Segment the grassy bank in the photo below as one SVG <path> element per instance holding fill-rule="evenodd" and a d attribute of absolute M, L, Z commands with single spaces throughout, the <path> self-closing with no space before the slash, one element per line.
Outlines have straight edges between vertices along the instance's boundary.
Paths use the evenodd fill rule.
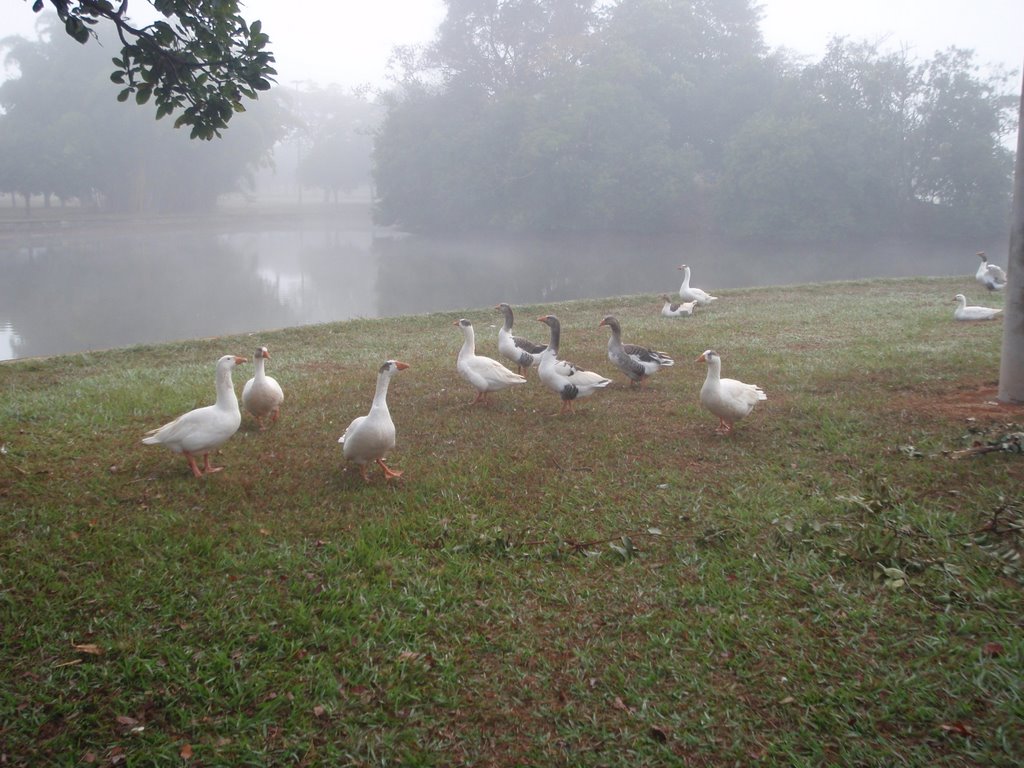
<path fill-rule="evenodd" d="M 539 312 L 561 316 L 563 356 L 612 376 L 614 386 L 579 404 L 576 416 L 555 416 L 559 402 L 536 378 L 480 408 L 453 366 L 462 337 L 450 314 L 367 321 L 0 365 L 0 762 L 9 765 L 437 765 L 819 765 L 1012 766 L 1024 762 L 1024 580 L 1018 559 L 1024 510 L 1024 458 L 1007 450 L 954 459 L 953 452 L 1021 430 L 1024 411 L 994 404 L 1001 327 L 953 323 L 953 296 L 968 280 L 933 279 L 849 283 L 725 292 L 717 305 L 688 319 L 664 320 L 651 296 L 517 308 L 517 333 L 544 339 Z M 181 458 L 138 442 L 143 432 L 213 398 L 213 363 L 222 353 L 251 354 L 265 343 L 287 398 L 278 424 L 261 434 L 248 419 L 216 458 L 227 470 L 196 481 Z M 389 400 L 399 439 L 389 464 L 406 475 L 391 486 L 343 467 L 337 436 L 370 405 L 377 366 L 389 356 L 412 364 L 392 384 Z M 723 374 L 762 385 L 770 397 L 729 437 L 719 437 L 697 398 L 705 368 L 692 361 L 709 346 L 723 355 Z M 620 317 L 624 340 L 664 349 L 678 361 L 642 390 L 631 390 L 603 356 L 608 332 L 597 323 L 609 311 Z M 495 355 L 497 311 L 468 309 L 482 353 Z M 252 369 L 243 365 L 234 377 L 237 391 Z"/>

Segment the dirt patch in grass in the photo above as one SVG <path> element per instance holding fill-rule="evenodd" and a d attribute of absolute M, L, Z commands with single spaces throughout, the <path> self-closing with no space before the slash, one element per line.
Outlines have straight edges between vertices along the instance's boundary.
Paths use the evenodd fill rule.
<path fill-rule="evenodd" d="M 998 397 L 998 386 L 994 384 L 965 385 L 949 393 L 909 394 L 899 401 L 899 408 L 950 420 L 965 420 L 972 419 L 989 422 L 1024 422 L 1024 405 L 999 402 Z"/>

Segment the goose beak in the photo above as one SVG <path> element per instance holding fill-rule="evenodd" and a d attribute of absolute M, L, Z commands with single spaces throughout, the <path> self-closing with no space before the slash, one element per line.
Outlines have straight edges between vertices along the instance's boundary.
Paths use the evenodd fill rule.
<path fill-rule="evenodd" d="M 696 362 L 706 362 L 706 355 L 702 353 L 695 361 Z"/>
<path fill-rule="evenodd" d="M 452 325 L 455 326 L 459 326 L 459 324 L 460 324 L 458 320 L 454 321 L 453 321 Z"/>
<path fill-rule="evenodd" d="M 407 364 L 403 362 L 399 361 L 395 361 L 395 365 L 398 370 L 404 370 L 409 368 L 410 366 Z"/>
<path fill-rule="evenodd" d="M 247 358 L 238 356 L 234 356 L 234 361 L 236 365 L 242 364 L 248 362 Z"/>

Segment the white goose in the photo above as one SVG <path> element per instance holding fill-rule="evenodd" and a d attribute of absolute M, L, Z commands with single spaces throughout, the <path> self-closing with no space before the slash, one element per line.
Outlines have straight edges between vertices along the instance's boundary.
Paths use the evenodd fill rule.
<path fill-rule="evenodd" d="M 707 375 L 700 391 L 700 402 L 707 410 L 720 418 L 720 424 L 716 431 L 725 434 L 732 432 L 734 422 L 748 415 L 759 401 L 767 400 L 767 396 L 759 386 L 728 378 L 721 378 L 721 358 L 715 351 L 708 349 L 696 361 L 707 363 Z"/>
<path fill-rule="evenodd" d="M 980 258 L 981 262 L 975 276 L 977 281 L 991 291 L 1001 290 L 1005 288 L 1007 280 L 1006 274 L 1002 268 L 987 261 L 986 253 L 982 251 L 975 254 Z"/>
<path fill-rule="evenodd" d="M 485 402 L 488 393 L 501 390 L 513 385 L 526 383 L 526 378 L 511 371 L 499 362 L 489 357 L 477 355 L 475 351 L 475 333 L 471 322 L 464 318 L 454 322 L 453 325 L 461 327 L 464 335 L 464 341 L 457 358 L 457 369 L 460 375 L 477 390 L 477 395 L 472 404 Z"/>
<path fill-rule="evenodd" d="M 346 459 L 357 463 L 360 468 L 360 473 L 364 480 L 370 480 L 367 474 L 369 462 L 375 462 L 382 469 L 386 480 L 401 477 L 402 472 L 390 469 L 384 462 L 384 456 L 396 445 L 396 430 L 387 405 L 387 394 L 391 378 L 400 371 L 409 368 L 406 363 L 394 360 L 387 360 L 379 369 L 374 397 L 368 414 L 354 418 L 338 441 L 342 446 L 343 454 Z"/>
<path fill-rule="evenodd" d="M 255 376 L 248 380 L 242 390 L 242 405 L 255 419 L 261 430 L 265 429 L 264 418 L 269 416 L 272 424 L 278 419 L 280 407 L 284 399 L 283 390 L 275 379 L 265 374 L 265 360 L 269 360 L 270 356 L 266 347 L 261 347 L 256 350 L 254 355 L 255 369 Z"/>
<path fill-rule="evenodd" d="M 955 299 L 959 306 L 954 310 L 954 318 L 959 321 L 991 320 L 998 319 L 1004 310 L 980 306 L 968 306 L 966 303 L 966 297 L 962 294 L 956 294 Z"/>
<path fill-rule="evenodd" d="M 141 442 L 148 445 L 164 445 L 173 452 L 184 454 L 195 477 L 219 471 L 224 468 L 211 466 L 209 454 L 225 443 L 240 428 L 241 414 L 232 381 L 232 370 L 236 365 L 247 362 L 246 358 L 230 355 L 220 357 L 216 366 L 216 400 L 214 404 L 189 411 L 163 426 L 146 433 Z M 198 467 L 195 456 L 202 454 L 204 462 L 202 470 Z"/>
<path fill-rule="evenodd" d="M 607 353 L 609 360 L 619 368 L 630 380 L 631 386 L 638 384 L 642 385 L 648 377 L 663 368 L 673 366 L 675 362 L 667 354 L 634 344 L 623 344 L 621 340 L 621 329 L 619 321 L 613 316 L 607 315 L 598 325 L 610 327 L 611 334 L 609 338 Z"/>
<path fill-rule="evenodd" d="M 548 387 L 559 394 L 562 402 L 560 412 L 573 411 L 573 403 L 577 398 L 590 396 L 598 389 L 608 386 L 611 380 L 558 358 L 558 351 L 560 340 L 560 321 L 555 315 L 546 315 L 537 319 L 550 327 L 550 340 L 546 350 L 542 353 L 538 369 L 539 378 Z"/>
<path fill-rule="evenodd" d="M 700 306 L 704 306 L 716 300 L 716 297 L 699 288 L 691 287 L 689 284 L 691 273 L 689 266 L 685 265 L 679 265 L 678 269 L 684 271 L 684 278 L 679 291 L 680 298 L 685 302 L 694 301 Z"/>
<path fill-rule="evenodd" d="M 696 301 L 691 301 L 680 303 L 674 303 L 668 295 L 662 295 L 660 298 L 664 301 L 661 311 L 661 315 L 665 317 L 682 317 L 691 316 L 697 303 Z"/>
<path fill-rule="evenodd" d="M 495 307 L 504 314 L 504 322 L 498 334 L 498 352 L 517 365 L 517 373 L 522 374 L 532 366 L 538 363 L 540 355 L 547 346 L 511 334 L 514 321 L 513 311 L 508 303 L 500 303 Z"/>

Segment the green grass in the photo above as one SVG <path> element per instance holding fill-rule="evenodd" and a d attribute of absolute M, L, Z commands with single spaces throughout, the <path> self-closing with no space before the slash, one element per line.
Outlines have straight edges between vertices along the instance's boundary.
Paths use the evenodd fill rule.
<path fill-rule="evenodd" d="M 455 371 L 459 315 L 474 320 L 480 352 L 495 355 L 497 312 L 487 309 L 395 319 L 354 321 L 270 333 L 0 364 L 0 765 L 179 765 L 306 765 L 520 766 L 773 765 L 1015 766 L 1024 762 L 1024 579 L 1020 566 L 1024 460 L 1008 450 L 957 460 L 950 453 L 1022 428 L 1022 410 L 990 404 L 998 375 L 999 324 L 956 324 L 951 298 L 963 281 L 925 278 L 722 292 L 720 302 L 688 319 L 664 319 L 650 295 L 516 308 L 517 333 L 544 339 L 537 315 L 553 311 L 563 319 L 563 356 L 612 376 L 613 386 L 578 404 L 576 416 L 556 416 L 558 401 L 536 378 L 480 407 Z M 249 418 L 216 458 L 226 471 L 196 481 L 181 458 L 138 442 L 145 431 L 213 398 L 213 363 L 222 353 L 250 354 L 259 343 L 271 349 L 269 369 L 287 392 L 280 422 L 260 433 Z M 399 439 L 388 463 L 406 476 L 389 486 L 376 471 L 368 484 L 343 462 L 336 438 L 370 404 L 377 366 L 389 357 L 412 364 L 392 384 L 389 400 Z M 770 397 L 729 438 L 713 434 L 717 422 L 697 402 L 705 368 L 694 359 L 709 346 L 723 355 L 723 374 L 762 385 Z M 624 340 L 666 350 L 677 364 L 633 391 L 603 356 L 608 332 L 597 324 L 609 311 L 621 319 Z M 243 365 L 234 376 L 237 391 L 252 369 Z"/>

